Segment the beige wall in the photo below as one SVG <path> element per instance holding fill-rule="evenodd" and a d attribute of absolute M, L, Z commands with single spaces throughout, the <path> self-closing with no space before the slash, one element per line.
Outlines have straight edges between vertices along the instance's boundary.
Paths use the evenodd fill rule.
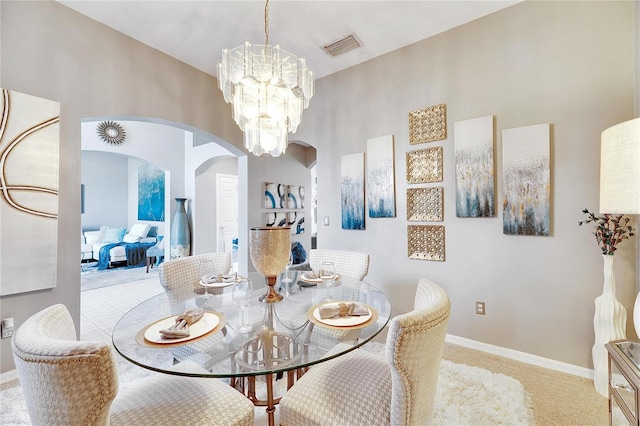
<path fill-rule="evenodd" d="M 452 314 L 448 330 L 451 334 L 584 367 L 592 367 L 594 298 L 602 292 L 602 259 L 591 230 L 578 227 L 582 208 L 598 209 L 600 132 L 610 126 L 633 117 L 633 2 L 535 2 L 527 1 L 489 16 L 317 81 L 316 96 L 296 136 L 314 143 L 318 150 L 318 217 L 331 216 L 331 226 L 325 227 L 319 219 L 318 247 L 365 248 L 371 254 L 370 281 L 390 295 L 394 314 L 409 310 L 419 277 L 428 277 L 440 283 L 452 297 Z M 511 128 L 551 122 L 552 232 L 550 237 L 508 236 L 502 234 L 502 130 Z M 397 217 L 393 219 L 367 219 L 366 232 L 340 229 L 340 156 L 364 151 L 367 138 L 395 134 Z M 444 177 L 446 244 L 446 262 L 432 262 L 407 259 L 406 181 L 405 152 L 436 145 L 444 146 Z M 497 218 L 460 219 L 455 217 L 455 191 L 453 122 L 494 114 L 496 131 Z M 412 146 L 408 142 L 408 112 L 443 102 L 447 105 L 448 139 L 442 142 Z M 635 295 L 635 256 L 633 243 L 625 243 L 616 255 L 617 294 L 630 313 Z M 474 301 L 486 301 L 486 316 L 474 314 Z M 634 334 L 629 320 L 629 336 Z"/>
<path fill-rule="evenodd" d="M 395 313 L 409 310 L 418 278 L 425 276 L 440 282 L 451 295 L 453 310 L 449 333 L 585 367 L 591 367 L 593 300 L 602 290 L 602 261 L 590 231 L 577 226 L 583 207 L 598 208 L 599 133 L 607 127 L 633 117 L 633 3 L 627 2 L 526 2 L 318 81 L 316 94 L 295 137 L 318 147 L 319 217 L 331 216 L 331 227 L 318 226 L 319 246 L 368 251 L 371 255 L 370 281 L 389 293 Z M 1 317 L 14 316 L 18 325 L 33 313 L 52 303 L 66 303 L 76 321 L 79 317 L 78 232 L 80 228 L 80 121 L 83 117 L 142 116 L 184 123 L 241 146 L 241 136 L 220 96 L 215 79 L 52 2 L 1 1 L 0 6 L 0 87 L 53 99 L 62 103 L 58 287 L 52 290 L 0 298 Z M 502 235 L 501 218 L 461 219 L 455 218 L 452 122 L 485 115 L 496 116 L 496 165 L 498 201 L 501 195 L 501 130 L 531 124 L 552 123 L 552 237 L 518 237 Z M 407 260 L 405 152 L 417 148 L 408 145 L 408 112 L 438 103 L 447 103 L 449 139 L 443 142 L 445 153 L 445 214 L 447 262 Z M 366 232 L 340 230 L 339 156 L 364 151 L 367 138 L 395 134 L 397 218 L 368 220 Z M 249 185 L 241 188 L 240 209 L 246 209 L 250 227 L 260 222 L 259 182 L 279 178 L 282 171 L 266 160 L 239 158 L 238 173 L 249 173 Z M 635 294 L 635 253 L 630 243 L 616 257 L 617 294 L 630 312 Z M 9 339 L 0 341 L 0 373 L 13 369 Z M 487 302 L 487 316 L 473 315 L 475 300 Z M 247 238 L 247 230 L 241 230 L 240 239 Z"/>

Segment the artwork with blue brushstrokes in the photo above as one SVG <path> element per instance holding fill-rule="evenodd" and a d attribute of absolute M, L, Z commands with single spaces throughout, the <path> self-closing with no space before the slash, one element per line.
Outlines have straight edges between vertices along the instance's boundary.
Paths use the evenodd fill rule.
<path fill-rule="evenodd" d="M 342 229 L 365 230 L 365 205 L 364 172 L 364 153 L 346 155 L 341 157 L 341 197 Z"/>
<path fill-rule="evenodd" d="M 304 233 L 304 223 L 305 217 L 304 212 L 300 211 L 296 212 L 288 212 L 288 224 L 291 228 L 291 234 L 299 234 Z"/>
<path fill-rule="evenodd" d="M 292 185 L 287 185 L 287 207 L 290 209 L 300 209 L 304 208 L 304 195 L 305 191 L 304 186 Z"/>
<path fill-rule="evenodd" d="M 478 217 L 495 217 L 495 206 L 494 149 L 493 116 L 486 116 L 454 123 L 456 187 L 456 216 L 461 218 Z"/>
<path fill-rule="evenodd" d="M 393 135 L 388 135 L 367 140 L 367 185 L 368 213 L 370 218 L 384 218 L 396 216 L 395 193 L 394 158 L 394 144 Z"/>
<path fill-rule="evenodd" d="M 270 212 L 265 214 L 265 225 L 268 227 L 283 227 L 288 226 L 287 216 L 287 212 Z"/>
<path fill-rule="evenodd" d="M 165 221 L 165 175 L 164 171 L 150 164 L 138 166 L 138 220 L 157 221 Z"/>
<path fill-rule="evenodd" d="M 264 208 L 276 208 L 280 209 L 285 207 L 286 185 L 269 182 L 265 182 L 265 201 Z"/>
<path fill-rule="evenodd" d="M 504 186 L 503 213 L 503 233 L 509 235 L 527 235 L 550 236 L 550 124 L 541 124 L 517 128 L 503 130 L 503 182 Z"/>

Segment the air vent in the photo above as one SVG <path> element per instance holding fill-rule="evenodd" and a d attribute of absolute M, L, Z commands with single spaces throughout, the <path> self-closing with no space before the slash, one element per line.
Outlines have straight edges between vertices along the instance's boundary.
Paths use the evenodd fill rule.
<path fill-rule="evenodd" d="M 342 38 L 324 46 L 323 45 L 323 49 L 329 56 L 335 57 L 362 46 L 361 42 L 355 34 L 356 33 L 352 33 Z"/>

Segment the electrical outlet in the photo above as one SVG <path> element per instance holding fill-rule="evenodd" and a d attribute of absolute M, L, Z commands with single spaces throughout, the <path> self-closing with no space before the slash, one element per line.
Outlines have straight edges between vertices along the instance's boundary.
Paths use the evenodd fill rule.
<path fill-rule="evenodd" d="M 476 302 L 476 310 L 475 308 L 476 314 L 482 315 L 485 315 L 485 302 Z"/>
<path fill-rule="evenodd" d="M 2 339 L 9 338 L 13 336 L 14 327 L 14 323 L 13 318 L 4 318 L 0 324 L 1 332 L 1 337 Z"/>

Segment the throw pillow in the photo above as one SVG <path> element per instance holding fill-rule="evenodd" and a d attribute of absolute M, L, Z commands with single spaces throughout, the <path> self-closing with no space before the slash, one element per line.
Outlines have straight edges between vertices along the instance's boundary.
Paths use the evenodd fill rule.
<path fill-rule="evenodd" d="M 128 243 L 136 243 L 140 242 L 141 238 L 140 236 L 134 235 L 128 233 L 124 235 L 123 242 Z"/>
<path fill-rule="evenodd" d="M 299 264 L 305 262 L 307 257 L 306 252 L 304 248 L 300 242 L 295 242 L 292 244 L 292 248 L 291 252 L 293 257 L 293 264 Z"/>
<path fill-rule="evenodd" d="M 126 232 L 127 228 L 102 226 L 100 229 L 100 234 L 96 242 L 103 243 L 114 243 L 121 242 Z"/>

